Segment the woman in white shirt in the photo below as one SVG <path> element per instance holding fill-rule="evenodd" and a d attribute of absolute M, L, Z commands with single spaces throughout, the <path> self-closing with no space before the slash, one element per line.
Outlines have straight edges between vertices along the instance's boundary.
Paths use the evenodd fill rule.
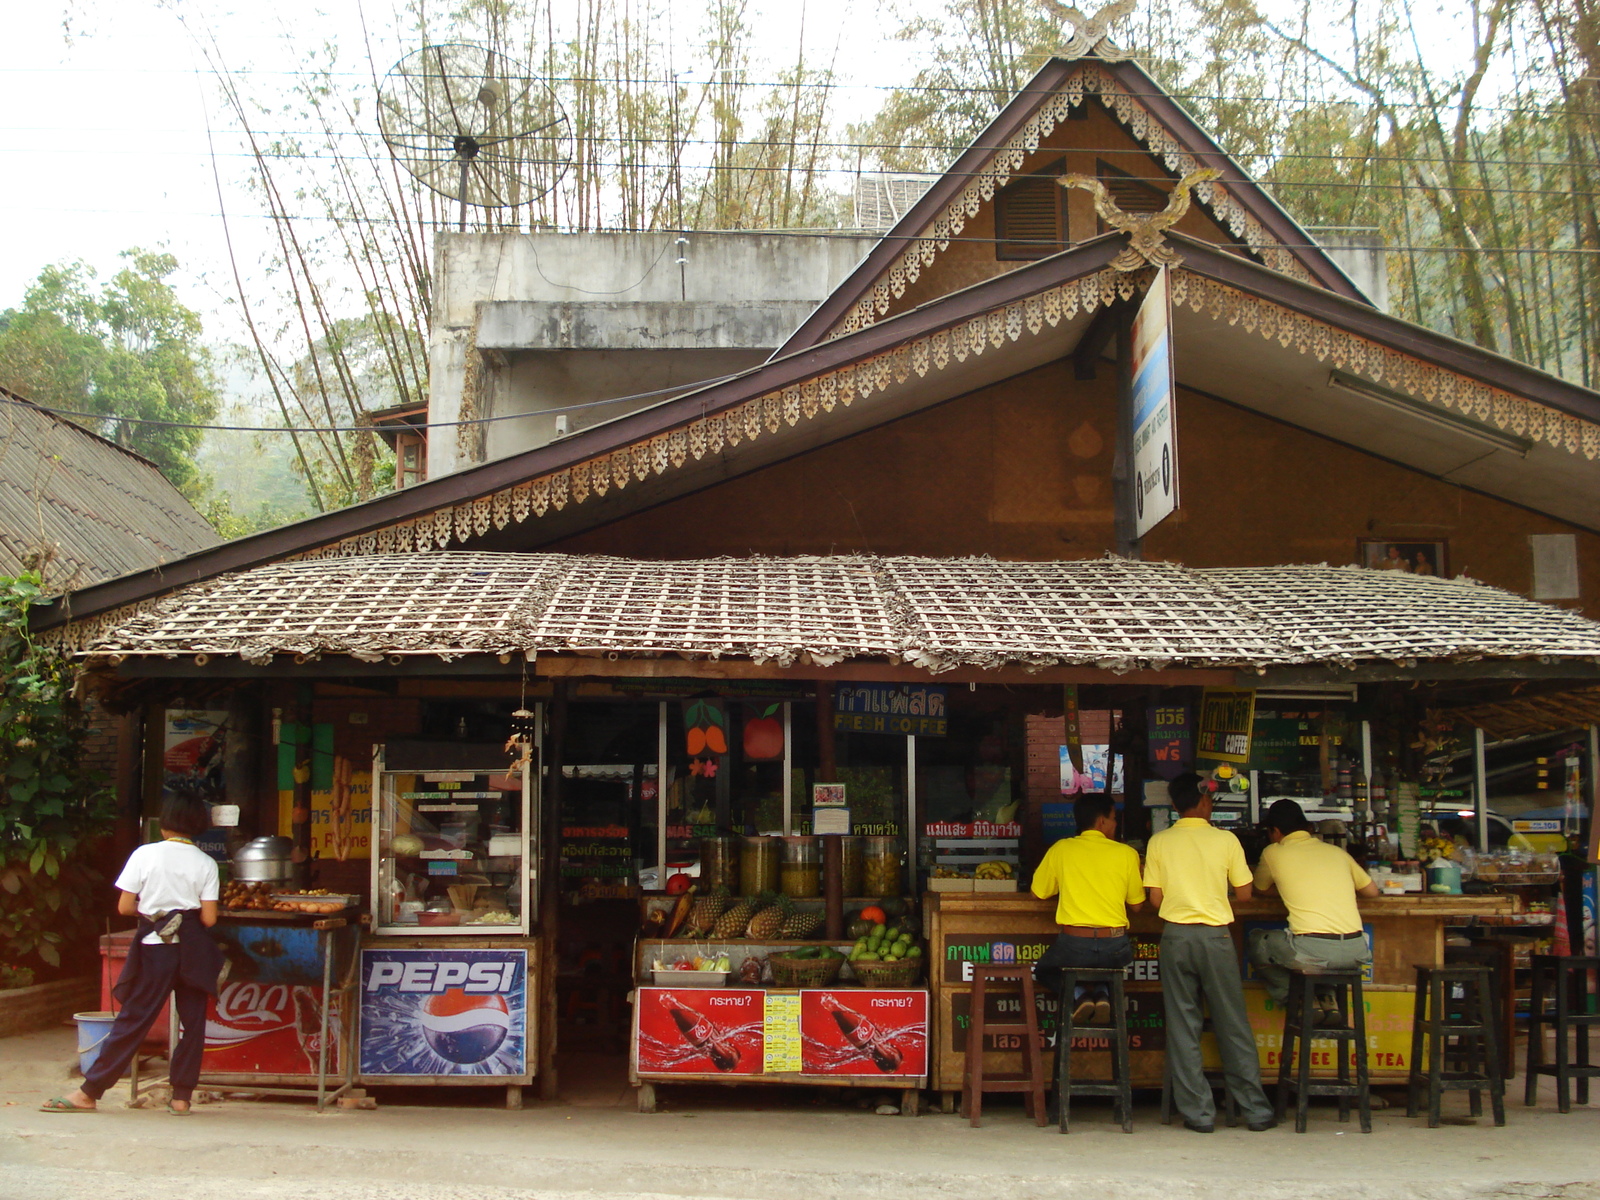
<path fill-rule="evenodd" d="M 113 994 L 122 1006 L 80 1089 L 41 1105 L 44 1112 L 95 1112 L 98 1099 L 119 1080 L 169 998 L 174 998 L 182 1033 L 170 1061 L 171 1098 L 167 1110 L 174 1115 L 188 1115 L 200 1070 L 209 997 L 214 997 L 224 955 L 206 929 L 216 924 L 220 881 L 216 863 L 193 844 L 210 826 L 209 808 L 198 799 L 173 797 L 164 802 L 159 816 L 163 840 L 135 849 L 117 880 L 119 915 L 138 917 L 138 929 Z"/>

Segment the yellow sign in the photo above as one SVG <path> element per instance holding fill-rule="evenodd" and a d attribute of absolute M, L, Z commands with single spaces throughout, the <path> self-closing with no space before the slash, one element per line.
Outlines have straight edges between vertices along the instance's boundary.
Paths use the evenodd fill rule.
<path fill-rule="evenodd" d="M 1233 688 L 1205 688 L 1202 693 L 1195 742 L 1195 754 L 1197 758 L 1241 764 L 1249 760 L 1253 725 L 1255 694 L 1253 689 Z"/>
<path fill-rule="evenodd" d="M 1369 1072 L 1375 1075 L 1409 1072 L 1414 998 L 1410 990 L 1378 991 L 1367 988 L 1364 992 Z M 1270 1087 L 1277 1076 L 1282 1045 L 1283 1011 L 1274 1004 L 1263 988 L 1248 983 L 1245 987 L 1246 1008 L 1258 1048 L 1263 1079 Z M 1312 1066 L 1315 1073 L 1331 1073 L 1336 1069 L 1334 1041 L 1312 1037 Z M 1203 1056 L 1208 1069 L 1221 1067 L 1213 1035 L 1207 1034 L 1203 1040 Z"/>
<path fill-rule="evenodd" d="M 350 771 L 346 779 L 336 779 L 339 787 L 312 791 L 310 811 L 312 857 L 345 860 L 370 858 L 372 837 L 371 771 Z M 287 837 L 292 836 L 293 790 L 279 789 L 279 835 Z"/>
<path fill-rule="evenodd" d="M 764 1041 L 764 1073 L 800 1072 L 802 1067 L 800 1020 L 800 996 L 796 994 L 783 994 L 769 991 L 765 998 Z"/>

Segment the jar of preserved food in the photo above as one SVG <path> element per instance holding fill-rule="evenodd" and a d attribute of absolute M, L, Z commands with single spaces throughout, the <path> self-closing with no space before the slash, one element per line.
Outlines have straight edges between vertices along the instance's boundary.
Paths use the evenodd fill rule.
<path fill-rule="evenodd" d="M 885 897 L 901 895 L 902 887 L 902 873 L 901 848 L 899 839 L 885 836 L 872 836 L 863 838 L 863 896 Z"/>
<path fill-rule="evenodd" d="M 779 838 L 767 836 L 748 836 L 741 839 L 739 857 L 739 873 L 740 895 L 752 895 L 777 891 L 779 878 Z"/>
<path fill-rule="evenodd" d="M 700 877 L 700 891 L 709 892 L 721 889 L 730 895 L 740 895 L 739 839 L 734 837 L 709 837 L 700 839 L 701 870 Z"/>
<path fill-rule="evenodd" d="M 862 889 L 864 885 L 863 866 L 863 836 L 848 835 L 840 837 L 841 849 L 841 871 L 844 896 L 853 897 L 865 895 Z"/>
<path fill-rule="evenodd" d="M 781 839 L 780 887 L 784 895 L 790 897 L 815 897 L 821 894 L 821 844 L 816 836 L 786 836 Z"/>

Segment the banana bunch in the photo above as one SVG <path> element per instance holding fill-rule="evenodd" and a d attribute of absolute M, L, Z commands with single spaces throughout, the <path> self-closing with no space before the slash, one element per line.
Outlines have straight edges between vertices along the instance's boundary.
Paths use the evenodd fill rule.
<path fill-rule="evenodd" d="M 938 865 L 932 870 L 932 878 L 951 879 L 958 879 L 964 877 L 962 872 L 955 868 L 942 865 Z"/>
<path fill-rule="evenodd" d="M 1007 861 L 991 860 L 978 864 L 974 873 L 976 878 L 981 879 L 998 880 L 1009 879 L 1013 877 L 1013 865 Z"/>

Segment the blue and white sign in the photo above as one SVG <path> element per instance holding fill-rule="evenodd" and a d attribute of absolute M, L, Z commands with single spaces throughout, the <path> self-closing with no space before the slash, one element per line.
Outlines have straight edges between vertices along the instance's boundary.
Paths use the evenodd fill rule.
<path fill-rule="evenodd" d="M 373 949 L 362 950 L 359 1067 L 362 1076 L 452 1076 L 513 1077 L 526 1075 L 527 950 Z"/>
<path fill-rule="evenodd" d="M 1132 339 L 1133 466 L 1134 470 L 1134 537 L 1141 538 L 1178 506 L 1177 453 L 1174 418 L 1174 382 L 1170 311 L 1169 271 L 1161 267 L 1134 320 Z"/>

